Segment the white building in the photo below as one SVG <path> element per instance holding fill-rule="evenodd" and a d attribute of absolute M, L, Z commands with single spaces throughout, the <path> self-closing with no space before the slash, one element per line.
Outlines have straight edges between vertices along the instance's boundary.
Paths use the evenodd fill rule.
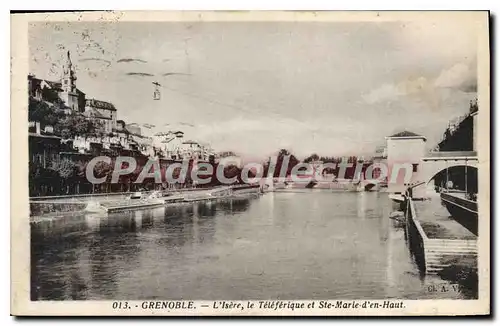
<path fill-rule="evenodd" d="M 181 131 L 169 131 L 165 132 L 159 132 L 155 134 L 152 138 L 152 143 L 155 148 L 160 151 L 162 156 L 168 159 L 178 160 L 182 158 L 180 158 L 180 149 L 183 139 L 184 133 Z"/>
<path fill-rule="evenodd" d="M 117 126 L 117 111 L 113 104 L 111 103 L 94 99 L 87 99 L 85 102 L 85 110 L 84 114 L 90 118 L 95 120 L 104 128 L 105 133 L 111 133 Z"/>
<path fill-rule="evenodd" d="M 176 160 L 190 159 L 202 161 L 208 161 L 213 154 L 213 152 L 209 145 L 197 141 L 189 140 L 184 140 L 184 133 L 181 131 L 169 131 L 165 132 L 157 132 L 152 138 L 152 144 L 156 149 L 160 151 L 162 156 L 167 159 Z"/>
<path fill-rule="evenodd" d="M 125 128 L 132 134 L 139 135 L 139 136 L 142 135 L 142 131 L 140 126 L 136 123 L 129 123 L 131 124 L 126 124 Z"/>
<path fill-rule="evenodd" d="M 401 193 L 410 185 L 419 182 L 418 173 L 422 157 L 424 157 L 426 151 L 425 148 L 426 137 L 407 131 L 402 131 L 386 138 L 387 144 L 386 148 L 387 150 L 388 184 L 388 191 L 392 193 Z"/>

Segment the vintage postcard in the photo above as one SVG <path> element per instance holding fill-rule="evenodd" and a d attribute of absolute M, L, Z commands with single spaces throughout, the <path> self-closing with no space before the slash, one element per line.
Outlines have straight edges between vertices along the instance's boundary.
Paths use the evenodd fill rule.
<path fill-rule="evenodd" d="M 15 315 L 212 316 L 371 316 L 490 315 L 490 108 L 489 13 L 485 11 L 425 12 L 184 12 L 137 11 L 11 14 L 12 184 L 11 314 Z"/>

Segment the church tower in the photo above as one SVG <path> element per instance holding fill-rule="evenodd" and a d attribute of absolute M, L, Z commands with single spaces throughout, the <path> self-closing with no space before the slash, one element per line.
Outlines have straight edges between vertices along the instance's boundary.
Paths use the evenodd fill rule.
<path fill-rule="evenodd" d="M 68 50 L 66 61 L 63 67 L 63 71 L 61 81 L 61 86 L 62 92 L 60 97 L 65 103 L 68 107 L 75 111 L 79 111 L 79 98 L 75 83 L 76 79 L 76 74 L 73 65 L 71 61 L 70 53 Z"/>

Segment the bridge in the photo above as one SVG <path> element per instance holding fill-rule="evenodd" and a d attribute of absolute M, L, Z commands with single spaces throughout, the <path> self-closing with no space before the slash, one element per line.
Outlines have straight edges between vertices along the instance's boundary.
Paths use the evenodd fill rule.
<path fill-rule="evenodd" d="M 415 189 L 416 191 L 417 197 L 424 197 L 425 195 L 422 191 L 429 186 L 430 182 L 436 178 L 440 173 L 448 173 L 447 171 L 457 167 L 463 167 L 465 173 L 464 178 L 467 178 L 467 171 L 470 171 L 470 174 L 477 173 L 478 159 L 477 153 L 473 151 L 454 151 L 450 152 L 430 152 L 425 156 L 421 160 L 418 176 L 417 175 L 418 182 L 424 185 Z"/>
<path fill-rule="evenodd" d="M 471 167 L 477 170 L 478 160 L 477 153 L 473 151 L 454 151 L 452 152 L 431 152 L 426 156 L 422 158 L 421 171 L 420 169 L 419 179 L 428 183 L 439 173 L 453 167 L 463 166 L 464 167 Z"/>

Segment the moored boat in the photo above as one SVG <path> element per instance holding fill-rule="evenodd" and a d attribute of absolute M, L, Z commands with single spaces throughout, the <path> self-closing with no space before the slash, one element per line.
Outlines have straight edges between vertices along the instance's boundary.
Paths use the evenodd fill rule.
<path fill-rule="evenodd" d="M 400 193 L 390 193 L 388 196 L 391 200 L 397 203 L 403 203 L 405 200 L 404 196 Z"/>
<path fill-rule="evenodd" d="M 478 234 L 478 206 L 476 202 L 473 197 L 468 196 L 463 192 L 443 192 L 439 195 L 443 204 L 447 209 L 453 219 L 454 219 L 470 231 L 476 235 Z"/>

